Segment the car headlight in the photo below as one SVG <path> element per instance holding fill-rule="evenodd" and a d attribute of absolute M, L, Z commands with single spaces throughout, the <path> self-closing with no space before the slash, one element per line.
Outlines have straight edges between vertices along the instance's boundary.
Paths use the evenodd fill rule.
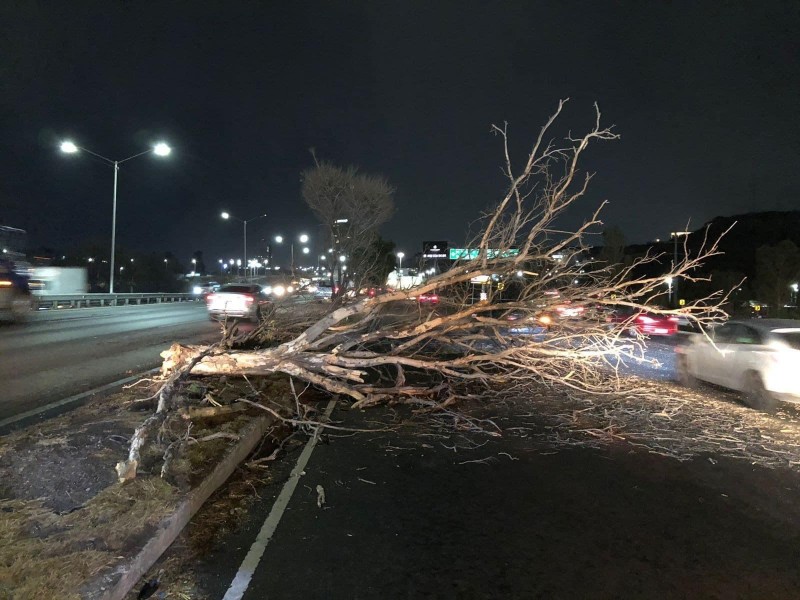
<path fill-rule="evenodd" d="M 274 296 L 280 297 L 284 295 L 286 290 L 285 289 L 282 285 L 279 285 L 272 288 L 272 292 Z"/>
<path fill-rule="evenodd" d="M 193 294 L 197 295 L 201 295 L 203 292 L 203 288 L 199 286 L 194 286 L 193 289 Z"/>

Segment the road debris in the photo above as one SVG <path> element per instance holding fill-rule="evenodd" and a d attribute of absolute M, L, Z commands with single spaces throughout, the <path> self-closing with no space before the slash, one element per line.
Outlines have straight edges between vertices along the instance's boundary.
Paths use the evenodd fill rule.
<path fill-rule="evenodd" d="M 316 485 L 317 497 L 317 505 L 320 509 L 326 502 L 325 491 L 322 485 Z"/>

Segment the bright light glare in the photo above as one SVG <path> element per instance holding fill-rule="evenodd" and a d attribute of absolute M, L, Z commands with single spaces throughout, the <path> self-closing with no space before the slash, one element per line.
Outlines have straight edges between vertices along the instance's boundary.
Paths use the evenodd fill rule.
<path fill-rule="evenodd" d="M 299 237 L 299 241 L 302 243 L 307 243 L 309 239 L 309 236 L 305 234 L 301 234 Z"/>
<path fill-rule="evenodd" d="M 221 216 L 222 219 L 226 219 L 226 220 L 230 218 L 230 214 L 227 212 L 223 211 L 220 216 Z"/>
<path fill-rule="evenodd" d="M 60 148 L 61 151 L 67 153 L 76 153 L 79 149 L 73 142 L 69 141 L 65 141 L 61 143 Z"/>
<path fill-rule="evenodd" d="M 398 252 L 397 255 L 398 258 L 400 259 L 404 258 L 405 254 L 402 252 Z"/>
<path fill-rule="evenodd" d="M 275 238 L 276 243 L 280 244 L 283 243 L 283 236 L 279 235 L 278 234 Z"/>
<path fill-rule="evenodd" d="M 167 144 L 163 142 L 160 142 L 155 145 L 153 150 L 156 155 L 161 156 L 168 156 L 172 151 L 171 147 Z"/>
<path fill-rule="evenodd" d="M 310 250 L 308 247 L 304 247 L 302 250 L 303 254 L 309 254 Z"/>
<path fill-rule="evenodd" d="M 346 262 L 346 257 L 345 255 L 341 255 L 339 258 L 342 263 Z"/>
<path fill-rule="evenodd" d="M 272 292 L 275 296 L 280 297 L 284 295 L 285 293 L 285 288 L 281 285 L 279 285 L 272 288 Z"/>

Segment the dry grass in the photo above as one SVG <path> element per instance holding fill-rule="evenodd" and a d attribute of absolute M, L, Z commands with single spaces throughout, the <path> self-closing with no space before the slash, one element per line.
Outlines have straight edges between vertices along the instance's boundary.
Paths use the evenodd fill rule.
<path fill-rule="evenodd" d="M 166 440 L 185 440 L 166 481 L 158 477 L 165 444 L 149 446 L 147 460 L 153 464 L 138 477 L 123 485 L 116 483 L 112 465 L 127 452 L 127 441 L 143 414 L 126 410 L 130 402 L 145 395 L 141 389 L 130 390 L 90 403 L 66 415 L 5 437 L 0 443 L 0 458 L 7 458 L 0 475 L 0 600 L 80 599 L 82 587 L 93 578 L 134 555 L 149 538 L 157 524 L 180 502 L 185 492 L 208 475 L 234 442 L 236 435 L 251 422 L 247 414 L 223 418 L 200 419 L 192 422 L 175 418 L 162 432 Z M 225 404 L 242 397 L 252 397 L 291 406 L 288 378 L 282 376 L 248 380 L 222 378 L 193 384 Z M 233 485 L 225 512 L 228 519 L 202 528 L 200 545 L 207 545 L 217 532 L 233 526 L 230 520 L 238 520 L 255 487 L 256 477 L 247 478 Z M 205 435 L 222 432 L 232 434 L 228 438 L 200 441 Z"/>
<path fill-rule="evenodd" d="M 123 486 L 115 485 L 101 492 L 80 509 L 66 515 L 59 515 L 44 507 L 41 501 L 4 500 L 0 504 L 0 599 L 23 598 L 34 600 L 58 598 L 62 600 L 78 598 L 81 586 L 90 578 L 112 563 L 137 538 L 141 538 L 161 520 L 174 505 L 177 497 L 172 487 L 157 478 L 142 478 Z"/>

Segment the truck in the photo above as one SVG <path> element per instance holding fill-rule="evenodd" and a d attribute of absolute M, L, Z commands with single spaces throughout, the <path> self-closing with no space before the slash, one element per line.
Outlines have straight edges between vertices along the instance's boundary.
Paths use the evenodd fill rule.
<path fill-rule="evenodd" d="M 29 285 L 36 296 L 63 295 L 82 294 L 88 292 L 88 279 L 86 267 L 68 267 L 36 266 L 31 269 Z"/>

